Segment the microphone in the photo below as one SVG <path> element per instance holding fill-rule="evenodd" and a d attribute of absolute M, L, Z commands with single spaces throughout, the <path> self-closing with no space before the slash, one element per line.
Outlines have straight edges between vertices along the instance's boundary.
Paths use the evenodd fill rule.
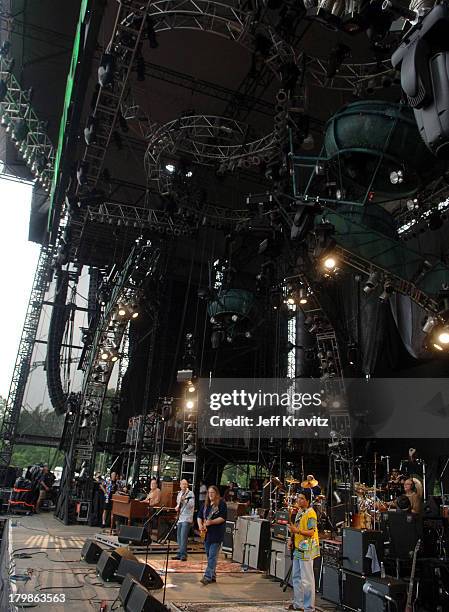
<path fill-rule="evenodd" d="M 376 589 L 370 584 L 367 581 L 363 586 L 363 592 L 366 594 L 370 594 L 374 596 L 376 596 L 387 601 L 391 603 L 395 603 L 394 599 L 388 595 L 382 593 Z"/>

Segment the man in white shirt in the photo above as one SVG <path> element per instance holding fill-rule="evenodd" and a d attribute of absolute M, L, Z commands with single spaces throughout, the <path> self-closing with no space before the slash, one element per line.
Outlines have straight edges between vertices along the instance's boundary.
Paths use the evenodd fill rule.
<path fill-rule="evenodd" d="M 176 511 L 178 512 L 177 529 L 178 554 L 173 559 L 184 561 L 187 561 L 187 542 L 189 534 L 193 521 L 194 510 L 195 504 L 193 492 L 189 490 L 189 484 L 187 480 L 183 479 L 180 483 L 181 488 L 177 496 L 177 500 Z"/>

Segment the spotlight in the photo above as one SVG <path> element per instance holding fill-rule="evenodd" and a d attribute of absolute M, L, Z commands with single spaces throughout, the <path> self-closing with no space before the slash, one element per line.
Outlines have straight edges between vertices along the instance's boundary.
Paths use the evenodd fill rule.
<path fill-rule="evenodd" d="M 27 123 L 24 119 L 20 119 L 15 122 L 12 137 L 18 142 L 25 140 L 29 132 L 29 128 Z"/>
<path fill-rule="evenodd" d="M 175 171 L 175 166 L 172 164 L 166 164 L 165 169 L 171 174 L 173 174 Z"/>
<path fill-rule="evenodd" d="M 8 89 L 5 81 L 4 80 L 0 80 L 0 102 L 2 102 L 5 100 L 7 92 Z"/>
<path fill-rule="evenodd" d="M 101 87 L 105 87 L 112 84 L 114 79 L 114 75 L 113 75 L 115 64 L 115 56 L 109 53 L 104 53 L 102 57 L 100 65 L 98 69 L 98 82 Z"/>
<path fill-rule="evenodd" d="M 231 319 L 233 322 L 237 322 L 238 320 L 238 316 L 237 314 L 233 314 L 231 317 Z"/>
<path fill-rule="evenodd" d="M 308 299 L 306 290 L 302 287 L 301 287 L 299 291 L 299 304 L 301 305 L 305 305 L 308 303 Z"/>
<path fill-rule="evenodd" d="M 412 199 L 408 199 L 406 203 L 407 209 L 410 211 L 412 211 L 418 208 L 419 206 L 418 199 L 416 198 Z"/>
<path fill-rule="evenodd" d="M 383 291 L 381 295 L 379 296 L 379 300 L 384 303 L 387 302 L 393 293 L 394 292 L 394 288 L 392 283 L 390 279 L 387 279 L 384 284 Z"/>
<path fill-rule="evenodd" d="M 194 410 L 192 409 L 196 406 L 195 405 L 194 401 L 190 400 L 188 400 L 185 405 L 186 409 L 189 410 Z"/>
<path fill-rule="evenodd" d="M 110 361 L 114 364 L 117 360 L 118 362 L 119 356 L 117 351 L 114 347 L 110 347 L 106 346 L 107 347 L 102 347 L 100 350 L 100 359 L 103 361 Z"/>
<path fill-rule="evenodd" d="M 190 393 L 196 392 L 194 391 L 196 390 L 194 385 L 192 384 L 194 383 L 189 383 L 188 390 L 189 394 Z"/>
<path fill-rule="evenodd" d="M 377 272 L 373 271 L 369 275 L 367 280 L 363 288 L 364 293 L 368 295 L 369 294 L 373 291 L 373 289 L 377 286 L 379 281 Z"/>
<path fill-rule="evenodd" d="M 438 343 L 441 345 L 449 345 L 449 326 L 445 324 L 438 333 L 437 336 Z"/>
<path fill-rule="evenodd" d="M 294 305 L 295 303 L 295 299 L 293 297 L 289 297 L 287 300 L 287 304 L 290 305 Z"/>
<path fill-rule="evenodd" d="M 403 183 L 404 177 L 403 172 L 402 170 L 398 170 L 396 171 L 392 171 L 390 174 L 390 182 L 393 184 L 399 184 Z"/>
<path fill-rule="evenodd" d="M 326 270 L 331 272 L 335 271 L 335 270 L 337 266 L 337 262 L 336 258 L 332 256 L 327 256 L 323 261 L 323 266 Z"/>

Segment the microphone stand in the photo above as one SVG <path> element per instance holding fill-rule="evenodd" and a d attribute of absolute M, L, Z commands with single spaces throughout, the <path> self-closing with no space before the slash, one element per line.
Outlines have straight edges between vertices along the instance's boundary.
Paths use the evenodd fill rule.
<path fill-rule="evenodd" d="M 166 510 L 166 507 L 163 507 L 159 508 L 155 513 L 154 510 L 150 507 L 149 508 L 149 513 L 152 509 L 153 513 L 148 518 L 143 525 L 143 528 L 147 528 L 145 527 L 154 519 L 158 517 L 163 510 Z M 150 526 L 149 535 L 149 536 L 147 540 L 147 545 L 146 550 L 145 563 L 147 564 L 149 550 L 149 546 L 151 541 L 151 528 Z"/>
<path fill-rule="evenodd" d="M 164 545 L 167 541 L 167 550 L 165 562 L 164 579 L 163 595 L 162 604 L 165 605 L 166 592 L 167 584 L 168 566 L 170 550 L 170 536 L 178 522 L 179 518 L 178 515 L 173 522 L 170 528 L 164 538 L 157 542 Z"/>

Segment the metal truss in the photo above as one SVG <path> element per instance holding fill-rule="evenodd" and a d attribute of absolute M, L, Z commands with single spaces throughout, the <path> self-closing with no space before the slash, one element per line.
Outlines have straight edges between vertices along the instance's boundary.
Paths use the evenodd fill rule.
<path fill-rule="evenodd" d="M 186 157 L 196 163 L 206 165 L 219 164 L 226 164 L 227 168 L 245 165 L 258 165 L 263 161 L 268 162 L 278 154 L 279 144 L 274 132 L 261 138 L 247 142 L 248 125 L 225 117 L 202 115 L 196 115 L 179 118 L 160 127 L 151 134 L 145 156 L 145 164 L 148 180 L 156 184 L 158 192 L 164 194 L 170 192 L 173 181 L 180 169 L 175 167 L 167 169 L 166 165 L 168 161 L 173 161 L 173 156 Z"/>
<path fill-rule="evenodd" d="M 112 349 L 118 354 L 129 322 L 116 317 L 116 306 L 122 300 L 130 301 L 137 298 L 141 283 L 147 275 L 155 273 L 159 257 L 159 250 L 153 248 L 149 243 L 145 245 L 136 245 L 126 261 L 122 269 L 114 280 L 109 299 L 95 333 L 88 355 L 81 394 L 78 414 L 74 415 L 69 411 L 66 417 L 67 424 L 62 442 L 67 451 L 64 479 L 65 486 L 61 489 L 58 516 L 62 520 L 68 520 L 71 495 L 71 482 L 77 469 L 83 476 L 77 495 L 80 500 L 91 500 L 97 444 L 104 400 L 114 365 L 113 360 L 102 358 L 102 351 Z M 133 274 L 137 272 L 138 281 Z"/>
<path fill-rule="evenodd" d="M 353 63 L 343 63 L 334 76 L 330 78 L 327 76 L 329 69 L 329 60 L 304 56 L 305 61 L 306 73 L 312 83 L 316 86 L 342 91 L 354 92 L 366 85 L 369 81 L 373 81 L 373 89 L 382 89 L 379 79 L 388 74 L 392 74 L 393 70 L 390 60 L 385 60 L 381 62 Z"/>
<path fill-rule="evenodd" d="M 30 92 L 26 92 L 22 90 L 12 71 L 12 59 L 0 55 L 0 80 L 4 82 L 7 88 L 5 97 L 0 103 L 0 122 L 6 129 L 30 170 L 36 175 L 37 179 L 49 193 L 53 175 L 55 152 L 54 148 L 46 133 L 45 123 L 40 120 L 31 106 Z M 17 125 L 19 120 L 23 120 L 26 127 L 20 135 Z"/>
<path fill-rule="evenodd" d="M 36 338 L 46 290 L 48 285 L 53 256 L 53 248 L 48 246 L 42 246 L 39 257 L 27 310 L 11 382 L 0 432 L 0 468 L 5 468 L 10 465 L 16 433 L 28 378 L 30 370 L 33 350 Z M 6 470 L 0 470 L 0 481 L 4 476 Z"/>

